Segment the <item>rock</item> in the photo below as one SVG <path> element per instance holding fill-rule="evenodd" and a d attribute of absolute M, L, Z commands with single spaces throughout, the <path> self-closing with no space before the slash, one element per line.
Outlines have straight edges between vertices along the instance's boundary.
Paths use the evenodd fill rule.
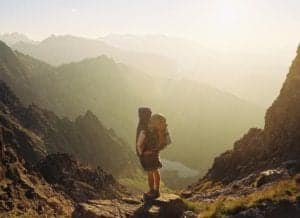
<path fill-rule="evenodd" d="M 161 197 L 155 200 L 150 204 L 142 204 L 141 202 L 137 203 L 137 200 L 132 200 L 128 201 L 128 199 L 122 200 L 118 199 L 106 200 L 89 200 L 88 202 L 79 204 L 73 214 L 74 218 L 84 217 L 87 218 L 120 217 L 124 217 L 149 218 L 153 217 L 170 218 L 177 218 L 181 217 L 186 209 L 186 207 L 182 200 L 179 196 L 171 194 L 162 194 Z"/>
<path fill-rule="evenodd" d="M 282 163 L 282 166 L 286 168 L 286 170 L 287 168 L 290 175 L 295 175 L 295 174 L 300 172 L 300 161 L 298 160 L 288 160 L 290 161 L 286 161 Z"/>
<path fill-rule="evenodd" d="M 90 199 L 96 199 L 102 196 L 111 197 L 119 197 L 118 192 L 121 192 L 121 187 L 112 176 L 113 175 L 107 173 L 100 168 L 99 167 L 95 169 L 85 166 L 81 164 L 72 156 L 68 154 L 62 153 L 58 153 L 49 155 L 44 159 L 37 164 L 36 168 L 43 176 L 46 180 L 48 182 L 55 185 L 56 190 L 64 191 L 67 194 L 74 200 L 77 202 L 84 202 Z"/>
<path fill-rule="evenodd" d="M 185 211 L 183 214 L 183 218 L 196 218 L 199 216 L 197 214 L 192 211 Z"/>
<path fill-rule="evenodd" d="M 274 169 L 272 170 L 268 170 L 261 172 L 259 176 L 256 181 L 255 186 L 258 187 L 262 186 L 263 185 L 268 183 L 273 182 L 284 177 L 284 171 L 282 170 L 278 170 Z"/>
<path fill-rule="evenodd" d="M 265 218 L 262 213 L 258 208 L 251 208 L 246 210 L 245 210 L 241 212 L 236 215 L 233 215 L 228 218 Z"/>
<path fill-rule="evenodd" d="M 181 192 L 180 195 L 180 196 L 184 198 L 188 198 L 192 196 L 192 194 L 193 194 L 191 190 L 185 190 Z"/>

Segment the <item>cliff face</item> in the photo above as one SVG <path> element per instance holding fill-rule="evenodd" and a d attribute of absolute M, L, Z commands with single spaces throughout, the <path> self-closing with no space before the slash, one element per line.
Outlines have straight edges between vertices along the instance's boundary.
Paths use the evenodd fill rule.
<path fill-rule="evenodd" d="M 279 95 L 272 105 L 267 111 L 265 117 L 265 125 L 264 129 L 250 129 L 248 133 L 239 140 L 235 142 L 233 149 L 226 152 L 215 158 L 214 164 L 207 174 L 206 177 L 215 181 L 230 182 L 236 179 L 239 179 L 254 172 L 258 172 L 265 169 L 278 167 L 287 161 L 299 161 L 300 153 L 300 49 L 298 49 L 296 57 L 293 61 L 288 74 Z"/>
<path fill-rule="evenodd" d="M 25 160 L 27 164 L 33 164 L 46 155 L 47 151 L 44 141 L 36 134 L 23 127 L 19 121 L 16 115 L 18 114 L 22 114 L 25 109 L 22 106 L 19 101 L 6 85 L 4 82 L 0 81 L 0 124 L 2 128 L 2 131 L 4 143 L 8 144 L 18 152 Z"/>
<path fill-rule="evenodd" d="M 270 151 L 270 155 L 277 156 L 284 160 L 287 159 L 298 159 L 300 154 L 300 47 L 297 52 L 297 56 L 292 63 L 290 70 L 288 74 L 278 97 L 274 102 L 267 112 L 265 118 L 264 138 L 264 142 L 268 147 Z"/>

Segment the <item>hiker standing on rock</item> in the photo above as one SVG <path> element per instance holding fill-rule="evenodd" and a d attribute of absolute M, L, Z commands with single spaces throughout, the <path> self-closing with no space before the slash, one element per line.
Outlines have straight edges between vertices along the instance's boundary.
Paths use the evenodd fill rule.
<path fill-rule="evenodd" d="M 148 176 L 148 180 L 149 190 L 147 193 L 144 193 L 144 199 L 154 199 L 159 197 L 160 195 L 159 189 L 160 185 L 160 174 L 159 170 L 162 166 L 159 156 L 159 152 L 172 142 L 171 141 L 167 127 L 166 118 L 161 114 L 155 114 L 151 116 L 152 113 L 150 108 L 143 108 L 138 109 L 139 117 L 139 123 L 137 128 L 136 141 L 136 151 L 143 169 L 147 172 Z"/>

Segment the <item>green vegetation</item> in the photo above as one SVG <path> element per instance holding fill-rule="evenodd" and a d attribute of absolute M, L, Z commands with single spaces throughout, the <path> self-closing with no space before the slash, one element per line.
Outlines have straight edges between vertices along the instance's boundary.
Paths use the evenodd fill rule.
<path fill-rule="evenodd" d="M 139 173 L 133 178 L 134 177 L 129 178 L 127 177 L 118 179 L 118 182 L 123 185 L 127 187 L 130 190 L 134 192 L 146 192 L 144 191 L 148 190 L 148 184 L 147 180 L 146 175 L 145 175 L 141 173 L 139 175 Z M 161 180 L 160 191 L 162 192 L 169 193 L 173 193 L 174 191 L 166 186 L 164 182 L 162 181 Z"/>
<path fill-rule="evenodd" d="M 229 214 L 234 214 L 242 210 L 261 204 L 263 201 L 270 200 L 274 202 L 285 199 L 292 201 L 295 201 L 296 197 L 300 195 L 300 190 L 296 188 L 295 179 L 290 179 L 277 182 L 271 185 L 267 186 L 262 189 L 259 189 L 253 193 L 245 196 L 220 196 L 212 202 L 202 202 L 204 201 L 194 202 L 184 200 L 189 209 L 196 212 L 200 214 L 199 218 L 220 217 L 224 217 Z"/>
<path fill-rule="evenodd" d="M 183 199 L 184 204 L 186 205 L 187 209 L 188 210 L 192 211 L 196 213 L 200 212 L 200 209 L 201 203 L 197 202 L 190 201 L 185 199 Z"/>

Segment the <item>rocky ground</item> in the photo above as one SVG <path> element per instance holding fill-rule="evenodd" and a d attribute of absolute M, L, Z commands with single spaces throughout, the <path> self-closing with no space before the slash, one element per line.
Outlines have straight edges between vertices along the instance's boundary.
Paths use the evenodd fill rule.
<path fill-rule="evenodd" d="M 27 170 L 23 165 L 17 154 L 12 149 L 1 144 L 2 152 L 0 194 L 0 217 L 14 217 L 18 216 L 33 217 L 76 217 L 80 218 L 99 217 L 168 217 L 172 218 L 180 217 L 187 209 L 185 204 L 179 196 L 172 194 L 164 194 L 150 204 L 143 204 L 139 195 L 128 192 L 125 187 L 117 183 L 113 177 L 105 172 L 101 168 L 93 169 L 82 165 L 74 159 L 69 154 L 52 154 L 43 159 L 37 164 L 33 170 Z"/>
<path fill-rule="evenodd" d="M 278 168 L 276 169 L 268 170 L 258 173 L 254 173 L 250 174 L 244 178 L 225 184 L 221 182 L 214 182 L 205 178 L 204 178 L 195 184 L 191 185 L 181 193 L 182 197 L 190 201 L 195 211 L 201 218 L 216 217 L 249 218 L 254 218 L 259 217 L 263 218 L 267 217 L 274 218 L 294 218 L 299 217 L 300 211 L 300 179 L 299 168 L 296 173 L 295 169 L 289 170 L 286 168 Z"/>

